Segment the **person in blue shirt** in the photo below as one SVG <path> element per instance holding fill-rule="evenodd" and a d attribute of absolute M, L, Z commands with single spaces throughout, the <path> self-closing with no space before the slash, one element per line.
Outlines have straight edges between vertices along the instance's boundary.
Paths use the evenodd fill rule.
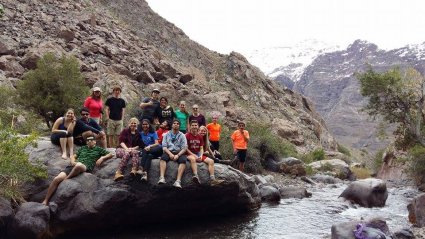
<path fill-rule="evenodd" d="M 142 174 L 141 179 L 143 181 L 147 181 L 147 172 L 149 171 L 151 164 L 151 160 L 158 157 L 162 155 L 162 147 L 158 141 L 158 136 L 148 119 L 142 119 L 141 129 L 142 129 L 140 133 L 142 141 L 143 141 L 144 147 L 141 152 L 141 156 L 142 158 L 140 168 L 138 173 Z"/>

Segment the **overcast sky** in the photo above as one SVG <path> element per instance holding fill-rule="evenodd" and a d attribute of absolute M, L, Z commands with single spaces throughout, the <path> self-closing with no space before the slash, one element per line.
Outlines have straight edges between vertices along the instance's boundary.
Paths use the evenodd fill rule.
<path fill-rule="evenodd" d="M 421 43 L 425 41 L 425 0 L 419 0 L 147 0 L 151 8 L 160 15 L 180 28 L 192 39 L 212 50 L 224 53 L 228 53 L 233 50 L 243 53 L 262 48 L 276 46 L 287 46 L 306 39 L 315 39 L 345 47 L 356 39 L 362 39 L 376 44 L 382 49 L 391 49 L 414 43 Z"/>

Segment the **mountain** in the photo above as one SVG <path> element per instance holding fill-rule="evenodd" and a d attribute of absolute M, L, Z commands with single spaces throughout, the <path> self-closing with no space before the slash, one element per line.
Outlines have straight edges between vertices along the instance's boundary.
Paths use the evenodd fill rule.
<path fill-rule="evenodd" d="M 365 71 L 369 65 L 376 71 L 382 72 L 397 66 L 402 68 L 413 66 L 423 74 L 425 71 L 425 45 L 411 45 L 398 49 L 387 51 L 379 49 L 377 45 L 365 41 L 357 40 L 344 50 L 327 53 L 318 56 L 304 71 L 300 79 L 294 84 L 294 90 L 310 98 L 314 103 L 316 108 L 324 118 L 331 131 L 341 143 L 357 148 L 363 148 L 369 151 L 374 152 L 388 144 L 389 140 L 382 141 L 377 138 L 377 128 L 379 121 L 371 120 L 366 113 L 360 111 L 363 106 L 367 103 L 367 99 L 363 98 L 360 94 L 359 87 L 359 83 L 355 76 L 355 73 Z M 392 132 L 390 127 L 386 132 Z"/>
<path fill-rule="evenodd" d="M 328 52 L 332 52 L 340 49 L 340 46 L 333 45 L 320 41 L 312 39 L 308 39 L 297 43 L 297 44 L 279 47 L 266 48 L 253 51 L 247 54 L 247 59 L 252 63 L 257 66 L 268 76 L 290 88 L 292 88 L 294 82 L 298 81 L 307 66 L 311 64 L 318 55 Z"/>
<path fill-rule="evenodd" d="M 245 57 L 235 51 L 226 56 L 210 50 L 188 38 L 183 31 L 154 12 L 144 0 L 127 1 L 123 0 L 78 0 L 74 1 L 34 0 L 2 0 L 5 11 L 0 22 L 0 84 L 14 87 L 21 80 L 24 73 L 36 67 L 36 62 L 45 52 L 52 52 L 58 56 L 65 54 L 74 55 L 80 61 L 82 73 L 88 85 L 101 87 L 106 95 L 110 94 L 112 86 L 118 83 L 123 87 L 123 96 L 129 103 L 129 112 L 134 111 L 142 98 L 149 95 L 153 88 L 161 89 L 161 96 L 167 96 L 170 103 L 174 106 L 181 100 L 186 100 L 187 105 L 198 104 L 202 112 L 209 116 L 212 111 L 220 112 L 226 125 L 234 127 L 238 119 L 249 121 L 259 121 L 273 126 L 273 131 L 281 137 L 295 144 L 301 153 L 317 147 L 336 149 L 336 142 L 310 100 L 299 94 L 283 87 L 271 80 L 247 61 Z"/>

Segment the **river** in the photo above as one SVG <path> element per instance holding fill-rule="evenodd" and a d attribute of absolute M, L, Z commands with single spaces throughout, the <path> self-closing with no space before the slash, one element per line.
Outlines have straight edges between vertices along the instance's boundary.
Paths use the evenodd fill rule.
<path fill-rule="evenodd" d="M 301 199 L 285 199 L 276 204 L 264 204 L 257 212 L 223 218 L 200 218 L 195 221 L 189 221 L 182 223 L 166 222 L 162 225 L 150 226 L 146 229 L 135 229 L 130 232 L 119 230 L 105 234 L 100 232 L 96 236 L 91 235 L 86 238 L 118 239 L 166 238 L 170 239 L 191 238 L 201 239 L 205 238 L 245 238 L 278 239 L 312 239 L 329 238 L 332 224 L 363 218 L 380 217 L 386 220 L 390 230 L 394 232 L 399 229 L 409 227 L 407 205 L 410 199 L 418 193 L 415 189 L 408 187 L 393 187 L 388 189 L 389 193 L 385 208 L 364 208 L 353 205 L 337 198 L 346 187 L 343 183 L 339 185 L 312 186 L 308 191 L 312 192 L 312 197 Z M 80 236 L 77 238 L 85 238 Z"/>

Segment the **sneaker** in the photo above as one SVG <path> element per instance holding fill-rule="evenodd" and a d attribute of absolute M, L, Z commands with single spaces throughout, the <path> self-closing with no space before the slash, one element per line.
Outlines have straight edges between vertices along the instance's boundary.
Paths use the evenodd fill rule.
<path fill-rule="evenodd" d="M 192 178 L 192 180 L 194 183 L 199 185 L 200 183 L 201 185 L 198 175 L 194 175 Z"/>
<path fill-rule="evenodd" d="M 137 172 L 137 169 L 136 168 L 132 168 L 131 172 L 129 173 L 133 176 L 136 176 Z"/>
<path fill-rule="evenodd" d="M 164 177 L 160 177 L 159 182 L 158 180 L 158 184 L 165 184 L 166 182 Z"/>
<path fill-rule="evenodd" d="M 136 172 L 137 175 L 143 175 L 143 171 L 140 169 L 139 168 Z"/>
<path fill-rule="evenodd" d="M 147 180 L 147 172 L 142 172 L 142 174 L 141 181 L 142 181 L 146 182 Z"/>
<path fill-rule="evenodd" d="M 224 182 L 224 180 L 216 179 L 214 179 L 210 181 L 210 185 L 213 186 L 219 185 L 220 184 Z"/>
<path fill-rule="evenodd" d="M 117 171 L 115 174 L 114 179 L 114 181 L 118 181 L 123 179 L 124 177 L 124 176 L 121 171 Z"/>
<path fill-rule="evenodd" d="M 173 186 L 178 188 L 182 188 L 181 183 L 179 180 L 176 180 L 174 184 L 173 185 Z"/>

